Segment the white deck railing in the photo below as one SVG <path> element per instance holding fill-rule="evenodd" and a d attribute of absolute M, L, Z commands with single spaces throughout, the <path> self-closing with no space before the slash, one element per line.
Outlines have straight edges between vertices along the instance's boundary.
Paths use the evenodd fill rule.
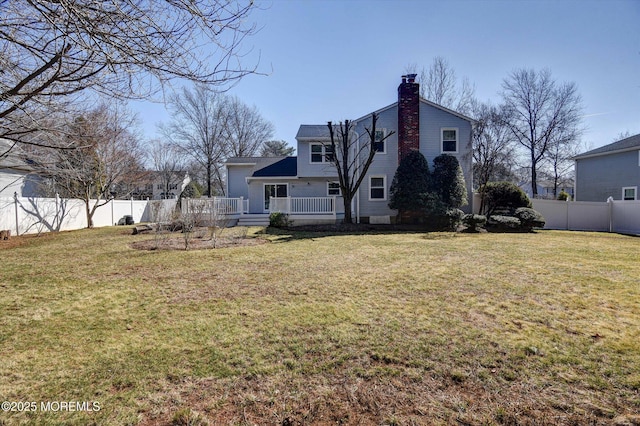
<path fill-rule="evenodd" d="M 243 197 L 236 198 L 214 197 L 212 198 L 186 199 L 182 204 L 182 208 L 183 212 L 209 214 L 214 213 L 224 215 L 241 215 L 248 212 L 249 204 L 249 200 L 244 200 Z"/>
<path fill-rule="evenodd" d="M 274 212 L 280 212 L 292 215 L 316 215 L 321 214 L 332 215 L 336 216 L 336 197 L 270 197 L 269 211 Z"/>

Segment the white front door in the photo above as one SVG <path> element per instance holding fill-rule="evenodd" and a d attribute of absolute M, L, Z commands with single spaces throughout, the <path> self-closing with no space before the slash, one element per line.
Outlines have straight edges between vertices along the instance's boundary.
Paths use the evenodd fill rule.
<path fill-rule="evenodd" d="M 287 197 L 288 191 L 288 184 L 264 184 L 264 212 L 268 214 L 269 210 L 270 198 L 273 197 Z"/>

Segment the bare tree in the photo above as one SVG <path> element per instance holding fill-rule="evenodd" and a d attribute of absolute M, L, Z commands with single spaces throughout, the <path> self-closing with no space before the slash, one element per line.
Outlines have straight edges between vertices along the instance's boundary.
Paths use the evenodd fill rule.
<path fill-rule="evenodd" d="M 576 144 L 580 134 L 581 98 L 574 83 L 566 83 L 558 84 L 551 78 L 551 72 L 547 69 L 537 72 L 532 69 L 521 69 L 513 72 L 503 82 L 503 89 L 502 96 L 510 118 L 506 123 L 516 141 L 520 144 L 528 158 L 531 172 L 531 184 L 533 197 L 537 196 L 537 175 L 539 163 L 544 159 L 551 147 L 562 139 L 564 144 Z"/>
<path fill-rule="evenodd" d="M 135 124 L 135 117 L 131 116 L 128 111 L 120 106 L 110 106 L 102 104 L 84 116 L 74 118 L 67 126 L 67 145 L 75 149 L 51 151 L 49 160 L 42 165 L 43 169 L 42 173 L 49 176 L 51 185 L 62 197 L 83 199 L 85 205 L 88 227 L 93 227 L 93 216 L 97 208 L 106 204 L 113 198 L 128 195 L 133 183 L 138 179 L 142 171 L 141 161 L 142 155 L 137 135 L 131 130 Z"/>
<path fill-rule="evenodd" d="M 181 93 L 173 95 L 170 99 L 170 105 L 173 115 L 171 123 L 167 126 L 161 126 L 161 130 L 169 140 L 181 147 L 183 151 L 201 165 L 206 173 L 207 195 L 212 197 L 216 192 L 224 194 L 224 161 L 230 157 L 255 156 L 260 148 L 273 134 L 273 125 L 261 116 L 256 107 L 249 107 L 236 97 L 230 97 L 199 84 L 193 91 L 184 88 Z"/>
<path fill-rule="evenodd" d="M 226 157 L 250 157 L 256 155 L 263 144 L 273 136 L 274 130 L 273 124 L 263 118 L 255 106 L 250 107 L 236 97 L 231 97 L 226 104 L 227 108 L 226 112 L 227 116 L 226 125 Z"/>
<path fill-rule="evenodd" d="M 512 163 L 515 155 L 514 146 L 515 141 L 511 132 L 506 124 L 508 120 L 503 109 L 489 104 L 475 103 L 473 114 L 476 120 L 472 135 L 474 171 L 474 181 L 481 195 L 480 213 L 483 209 L 485 185 L 504 171 L 505 167 Z"/>
<path fill-rule="evenodd" d="M 180 147 L 185 154 L 189 156 L 204 169 L 206 177 L 206 196 L 213 196 L 217 192 L 224 193 L 222 170 L 222 163 L 226 157 L 227 99 L 224 95 L 202 85 L 197 85 L 192 91 L 186 88 L 170 97 L 169 104 L 172 115 L 170 124 L 160 127 L 161 132 L 173 143 Z"/>
<path fill-rule="evenodd" d="M 287 156 L 291 156 L 295 153 L 295 148 L 288 145 L 287 141 L 281 140 L 270 140 L 272 141 L 267 141 L 262 145 L 259 156 L 264 157 L 272 157 Z"/>
<path fill-rule="evenodd" d="M 185 79 L 209 85 L 225 85 L 257 71 L 255 66 L 244 67 L 241 62 L 246 53 L 240 50 L 244 39 L 255 32 L 255 27 L 247 19 L 255 6 L 252 0 L 231 0 L 153 1 L 136 0 L 95 2 L 28 0 L 13 0 L 0 2 L 0 118 L 0 137 L 25 143 L 41 144 L 38 139 L 28 137 L 30 133 L 56 125 L 54 120 L 48 120 L 54 113 L 68 112 L 65 105 L 69 97 L 89 90 L 119 98 L 147 98 L 173 79 Z"/>
<path fill-rule="evenodd" d="M 376 127 L 378 115 L 372 112 L 370 127 L 364 129 L 366 133 L 359 137 L 353 132 L 353 122 L 348 120 L 335 125 L 328 121 L 330 139 L 330 152 L 325 154 L 327 156 L 326 160 L 332 163 L 336 168 L 343 200 L 345 214 L 344 223 L 353 223 L 351 204 L 367 172 L 375 157 L 375 144 L 382 142 L 396 132 L 392 131 L 381 137 L 377 138 Z"/>
<path fill-rule="evenodd" d="M 184 176 L 184 158 L 183 151 L 173 144 L 159 140 L 154 140 L 150 142 L 151 146 L 149 153 L 154 169 L 155 174 L 163 188 L 163 196 L 160 198 L 169 198 L 168 194 L 170 194 L 172 184 L 182 184 Z"/>
<path fill-rule="evenodd" d="M 464 114 L 468 114 L 471 110 L 475 95 L 475 88 L 465 76 L 459 84 L 455 71 L 445 58 L 438 56 L 433 59 L 432 65 L 427 69 L 422 68 L 418 71 L 418 64 L 412 64 L 406 67 L 407 73 L 414 73 L 419 74 L 420 88 L 420 96 L 433 102 Z"/>

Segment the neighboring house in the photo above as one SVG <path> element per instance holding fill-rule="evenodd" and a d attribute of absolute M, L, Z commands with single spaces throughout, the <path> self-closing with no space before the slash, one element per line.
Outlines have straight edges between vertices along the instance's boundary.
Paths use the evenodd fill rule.
<path fill-rule="evenodd" d="M 34 173 L 34 169 L 32 161 L 28 159 L 19 146 L 14 146 L 14 143 L 5 139 L 0 139 L 0 197 L 12 197 L 16 194 L 20 197 L 37 197 L 39 193 L 39 180 Z"/>
<path fill-rule="evenodd" d="M 537 182 L 537 198 L 542 199 L 556 199 L 559 194 L 563 191 L 569 194 L 573 200 L 574 194 L 574 181 L 570 178 L 559 181 L 556 190 L 556 194 L 554 194 L 554 180 L 542 180 Z M 518 185 L 527 195 L 528 197 L 534 199 L 530 181 L 521 181 Z"/>
<path fill-rule="evenodd" d="M 575 201 L 606 201 L 610 196 L 615 200 L 636 200 L 640 199 L 638 192 L 640 185 L 640 134 L 638 134 L 584 153 L 574 157 L 575 163 Z"/>
<path fill-rule="evenodd" d="M 167 172 L 155 171 L 146 171 L 144 177 L 132 194 L 135 199 L 149 199 L 153 200 L 170 199 L 178 198 L 187 185 L 192 181 L 188 173 L 184 171 Z"/>
<path fill-rule="evenodd" d="M 415 81 L 415 74 L 402 77 L 402 82 L 398 88 L 398 101 L 376 111 L 379 116 L 376 130 L 379 135 L 393 134 L 381 143 L 377 144 L 375 158 L 353 201 L 351 208 L 358 222 L 371 223 L 391 223 L 398 212 L 388 207 L 390 186 L 401 157 L 412 150 L 419 150 L 427 159 L 432 167 L 433 159 L 443 153 L 457 157 L 463 170 L 469 196 L 466 211 L 472 211 L 472 171 L 471 138 L 472 119 L 419 97 L 419 85 Z M 264 215 L 272 211 L 283 211 L 290 214 L 296 224 L 324 221 L 334 221 L 341 218 L 344 214 L 337 173 L 334 164 L 326 159 L 330 149 L 329 129 L 326 124 L 314 125 L 301 125 L 296 136 L 298 156 L 294 157 L 266 158 L 232 158 L 227 161 L 227 196 L 231 198 L 241 197 L 248 200 L 248 213 Z M 355 136 L 364 135 L 371 124 L 371 113 L 353 121 Z"/>

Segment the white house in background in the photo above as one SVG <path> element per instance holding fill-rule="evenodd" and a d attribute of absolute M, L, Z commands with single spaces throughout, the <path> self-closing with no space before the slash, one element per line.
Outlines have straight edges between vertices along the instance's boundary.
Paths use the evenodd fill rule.
<path fill-rule="evenodd" d="M 13 197 L 14 193 L 21 197 L 34 197 L 38 196 L 38 179 L 34 172 L 33 164 L 19 147 L 9 140 L 4 139 L 0 139 L 0 197 Z"/>
<path fill-rule="evenodd" d="M 640 134 L 638 134 L 584 153 L 574 157 L 576 174 L 575 201 L 605 201 L 610 197 L 616 200 L 640 200 L 640 195 L 637 190 L 640 186 Z"/>
<path fill-rule="evenodd" d="M 191 178 L 187 172 L 183 171 L 166 172 L 154 171 L 147 171 L 144 178 L 137 186 L 132 195 L 137 199 L 149 199 L 153 200 L 170 199 L 178 198 L 187 185 L 191 182 Z"/>
<path fill-rule="evenodd" d="M 245 214 L 241 216 L 240 223 L 268 223 L 268 213 L 275 211 L 287 212 L 295 224 L 333 222 L 342 218 L 344 213 L 336 168 L 328 159 L 331 154 L 329 130 L 326 124 L 313 125 L 301 125 L 296 136 L 298 156 L 274 158 L 231 158 L 226 162 L 227 178 L 227 196 L 231 198 L 242 198 Z M 394 134 L 375 146 L 376 151 L 375 158 L 351 206 L 353 216 L 361 223 L 392 223 L 398 212 L 388 207 L 390 186 L 401 158 L 412 150 L 419 150 L 427 159 L 432 167 L 434 158 L 441 154 L 453 155 L 457 158 L 463 170 L 469 196 L 467 210 L 472 210 L 472 170 L 471 139 L 472 119 L 456 112 L 419 97 L 419 84 L 415 82 L 415 74 L 404 76 L 398 88 L 398 101 L 375 111 L 378 116 L 377 133 L 383 135 Z M 366 134 L 365 129 L 371 126 L 371 113 L 353 121 L 356 136 Z"/>

